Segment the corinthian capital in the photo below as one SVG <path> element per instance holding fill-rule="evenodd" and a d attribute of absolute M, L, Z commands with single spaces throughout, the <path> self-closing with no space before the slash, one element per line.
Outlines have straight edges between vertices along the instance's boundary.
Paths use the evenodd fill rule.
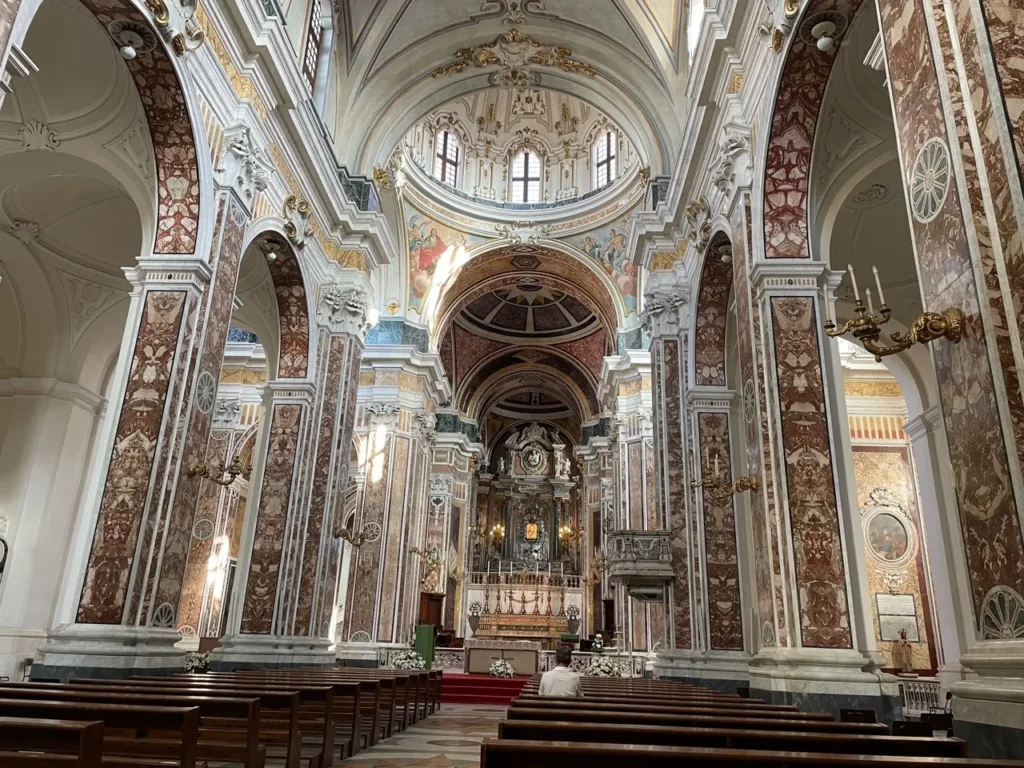
<path fill-rule="evenodd" d="M 328 289 L 321 300 L 318 312 L 318 322 L 333 334 L 345 334 L 355 336 L 362 340 L 370 326 L 370 307 L 369 298 L 365 291 L 355 287 L 347 287 L 340 285 L 334 285 Z"/>

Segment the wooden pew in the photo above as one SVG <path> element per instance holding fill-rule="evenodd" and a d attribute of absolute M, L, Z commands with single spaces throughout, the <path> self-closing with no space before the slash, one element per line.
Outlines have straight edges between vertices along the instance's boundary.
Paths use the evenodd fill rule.
<path fill-rule="evenodd" d="M 175 734 L 176 745 L 175 754 L 161 759 L 104 755 L 102 765 L 137 768 L 141 766 L 177 766 L 181 768 L 196 768 L 196 746 L 198 739 L 200 715 L 197 707 L 151 706 L 88 702 L 12 699 L 0 698 L 0 717 L 89 721 L 101 721 L 104 725 L 104 741 L 119 734 L 110 731 L 123 730 L 129 732 L 166 732 Z"/>
<path fill-rule="evenodd" d="M 888 733 L 886 725 L 878 723 L 843 723 L 821 718 L 821 713 L 808 713 L 807 719 L 781 719 L 748 717 L 744 715 L 721 715 L 616 711 L 561 708 L 510 708 L 507 713 L 507 720 L 542 720 L 622 724 L 629 725 L 654 725 L 684 727 L 700 727 L 787 731 L 881 735 Z"/>
<path fill-rule="evenodd" d="M 663 705 L 627 702 L 617 703 L 605 703 L 593 702 L 588 699 L 556 698 L 540 697 L 536 699 L 517 699 L 512 701 L 510 710 L 564 710 L 585 709 L 591 711 L 626 713 L 645 713 L 694 715 L 709 714 L 784 721 L 791 720 L 811 720 L 834 721 L 834 716 L 829 713 L 808 713 L 792 710 L 782 710 L 747 709 L 740 707 L 718 706 L 711 704 L 667 704 Z"/>
<path fill-rule="evenodd" d="M 396 681 L 397 686 L 396 695 L 395 725 L 401 730 L 417 721 L 421 702 L 426 702 L 429 683 L 429 673 L 422 671 L 382 669 L 370 669 L 351 667 L 336 668 L 342 670 L 347 674 L 363 678 L 370 677 L 388 677 Z"/>
<path fill-rule="evenodd" d="M 819 752 L 854 754 L 900 755 L 926 757 L 967 757 L 967 742 L 953 738 L 928 739 L 882 735 L 809 733 L 794 731 L 775 731 L 676 727 L 582 723 L 558 721 L 528 721 L 508 720 L 499 723 L 498 736 L 502 739 L 596 743 L 725 748 L 729 749 Z"/>
<path fill-rule="evenodd" d="M 718 709 L 729 708 L 770 712 L 796 712 L 799 708 L 795 705 L 775 705 L 758 702 L 749 703 L 741 699 L 673 699 L 652 697 L 622 696 L 595 696 L 585 693 L 583 701 L 588 704 L 614 704 L 689 706 Z M 525 694 L 516 698 L 512 702 L 521 702 L 525 705 L 530 705 L 547 702 L 579 703 L 581 699 L 570 697 L 553 697 L 536 694 Z"/>
<path fill-rule="evenodd" d="M 98 768 L 102 765 L 104 725 L 99 721 L 77 721 L 4 717 L 0 721 L 0 765 L 15 768 L 22 766 L 73 765 L 83 768 Z M 26 754 L 18 750 L 34 750 L 36 754 Z"/>
<path fill-rule="evenodd" d="M 299 768 L 302 757 L 302 743 L 299 728 L 299 695 L 298 691 L 278 690 L 262 690 L 256 687 L 246 688 L 233 688 L 217 686 L 201 687 L 191 687 L 169 684 L 168 679 L 149 678 L 118 680 L 79 678 L 72 678 L 67 687 L 87 690 L 96 688 L 107 689 L 112 687 L 127 692 L 141 691 L 148 694 L 170 696 L 192 695 L 208 697 L 235 698 L 240 697 L 257 700 L 260 706 L 260 721 L 259 744 L 282 746 L 286 768 Z M 218 729 L 208 725 L 204 732 L 214 735 L 226 732 L 238 736 L 238 731 L 222 724 Z M 319 759 L 317 754 L 306 757 Z"/>
<path fill-rule="evenodd" d="M 179 692 L 161 693 L 130 686 L 120 686 L 114 681 L 109 685 L 78 686 L 59 684 L 35 683 L 0 683 L 0 697 L 11 699 L 70 701 L 152 706 L 171 706 L 198 707 L 201 719 L 196 758 L 241 764 L 247 768 L 263 768 L 266 759 L 265 750 L 260 744 L 260 701 L 250 697 L 218 697 L 199 695 L 183 695 Z M 149 738 L 142 740 L 108 735 L 104 740 L 105 750 L 111 754 L 126 752 L 154 757 L 175 757 L 177 744 L 169 739 Z M 226 725 L 220 729 L 212 729 L 205 724 L 215 718 Z"/>
<path fill-rule="evenodd" d="M 782 751 L 769 751 L 639 745 L 620 745 L 486 739 L 481 748 L 480 768 L 564 768 L 568 765 L 585 765 L 589 768 L 620 768 L 625 765 L 643 766 L 647 768 L 678 768 L 683 765 L 719 768 L 879 768 L 1020 768 L 1023 762 L 1004 760 L 979 760 L 971 758 L 856 755 Z"/>

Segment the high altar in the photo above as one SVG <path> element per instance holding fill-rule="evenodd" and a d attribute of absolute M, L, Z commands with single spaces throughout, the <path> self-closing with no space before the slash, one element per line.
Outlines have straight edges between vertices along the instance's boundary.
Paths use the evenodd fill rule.
<path fill-rule="evenodd" d="M 534 422 L 520 431 L 514 429 L 492 454 L 490 464 L 497 472 L 481 475 L 480 504 L 477 521 L 471 530 L 474 535 L 473 571 L 466 591 L 467 611 L 475 639 L 539 641 L 545 648 L 553 648 L 562 634 L 578 632 L 583 599 L 579 573 L 581 536 L 577 477 L 573 477 L 573 462 L 566 454 L 566 443 L 550 428 Z"/>

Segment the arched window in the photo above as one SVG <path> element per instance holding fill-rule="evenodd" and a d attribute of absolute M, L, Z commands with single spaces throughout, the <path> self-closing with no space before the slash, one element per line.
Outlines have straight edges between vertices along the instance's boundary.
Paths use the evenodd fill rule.
<path fill-rule="evenodd" d="M 458 169 L 460 158 L 460 145 L 457 137 L 454 133 L 447 130 L 441 130 L 436 133 L 435 145 L 434 176 L 442 182 L 456 187 Z"/>
<path fill-rule="evenodd" d="M 321 0 L 310 0 L 310 16 L 305 49 L 302 65 L 302 75 L 311 95 L 314 91 L 319 67 L 321 46 L 323 37 L 323 12 Z"/>
<path fill-rule="evenodd" d="M 514 157 L 512 167 L 512 203 L 536 203 L 540 202 L 541 163 L 538 155 L 525 149 Z"/>
<path fill-rule="evenodd" d="M 612 182 L 617 177 L 617 136 L 615 131 L 609 130 L 599 135 L 593 146 L 594 185 L 595 189 L 603 187 Z"/>

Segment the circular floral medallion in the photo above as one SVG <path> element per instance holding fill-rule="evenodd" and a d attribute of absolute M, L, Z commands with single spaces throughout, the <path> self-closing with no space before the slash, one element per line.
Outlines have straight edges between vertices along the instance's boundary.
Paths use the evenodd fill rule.
<path fill-rule="evenodd" d="M 204 413 L 209 413 L 213 408 L 216 401 L 217 385 L 216 381 L 213 376 L 209 371 L 203 371 L 199 376 L 196 387 L 196 406 Z"/>
<path fill-rule="evenodd" d="M 771 622 L 765 621 L 761 628 L 761 644 L 765 647 L 774 647 L 776 643 L 775 632 L 774 627 Z"/>
<path fill-rule="evenodd" d="M 747 423 L 752 423 L 756 414 L 755 386 L 752 379 L 748 379 L 744 384 L 742 394 L 743 400 L 744 418 Z"/>
<path fill-rule="evenodd" d="M 159 628 L 169 628 L 173 627 L 175 618 L 175 612 L 173 606 L 166 602 L 157 607 L 153 615 L 152 626 Z"/>
<path fill-rule="evenodd" d="M 982 634 L 985 639 L 1006 640 L 1024 638 L 1024 598 L 1009 586 L 996 586 L 985 598 L 982 608 Z"/>
<path fill-rule="evenodd" d="M 366 543 L 374 543 L 380 539 L 382 532 L 380 524 L 376 522 L 369 522 L 364 525 L 361 531 L 361 535 Z"/>
<path fill-rule="evenodd" d="M 192 532 L 193 537 L 200 541 L 205 541 L 212 537 L 214 530 L 214 523 L 207 519 L 200 519 L 194 524 Z"/>
<path fill-rule="evenodd" d="M 932 138 L 923 145 L 914 162 L 910 184 L 911 208 L 916 219 L 922 223 L 926 223 L 934 219 L 941 209 L 947 195 L 951 178 L 951 168 L 949 152 L 945 142 L 939 138 Z"/>

